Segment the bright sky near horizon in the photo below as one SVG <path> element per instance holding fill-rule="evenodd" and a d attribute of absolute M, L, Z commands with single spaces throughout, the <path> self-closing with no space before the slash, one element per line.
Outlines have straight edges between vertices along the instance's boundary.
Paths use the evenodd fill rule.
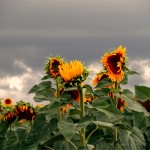
<path fill-rule="evenodd" d="M 135 70 L 141 74 L 129 78 L 128 88 L 134 89 L 134 84 L 150 86 L 150 21 L 149 17 L 150 13 L 150 0 L 128 0 L 124 1 L 116 0 L 115 1 L 109 0 L 35 0 L 0 0 L 0 98 L 10 97 L 16 101 L 23 100 L 33 102 L 32 97 L 34 96 L 27 94 L 32 86 L 39 83 L 44 74 L 43 67 L 47 56 L 60 54 L 60 55 L 68 60 L 78 59 L 84 62 L 93 72 L 91 75 L 92 78 L 95 73 L 100 71 L 101 67 L 100 59 L 104 53 L 111 49 L 116 48 L 120 45 L 127 48 L 127 51 L 129 68 Z"/>

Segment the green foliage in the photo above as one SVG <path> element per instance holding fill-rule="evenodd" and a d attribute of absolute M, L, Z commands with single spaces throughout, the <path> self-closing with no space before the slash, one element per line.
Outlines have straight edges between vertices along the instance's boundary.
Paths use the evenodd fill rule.
<path fill-rule="evenodd" d="M 150 87 L 142 86 L 137 86 L 136 84 L 135 89 L 135 94 L 136 98 L 143 102 L 144 102 L 148 100 L 150 100 Z"/>

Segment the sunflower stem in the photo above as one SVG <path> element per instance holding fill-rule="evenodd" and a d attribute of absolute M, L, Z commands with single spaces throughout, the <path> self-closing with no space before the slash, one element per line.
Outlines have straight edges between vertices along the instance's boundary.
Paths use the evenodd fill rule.
<path fill-rule="evenodd" d="M 118 86 L 119 86 L 116 80 L 115 85 L 115 91 L 118 92 Z M 117 108 L 118 103 L 118 99 L 116 95 L 115 98 L 115 104 Z"/>
<path fill-rule="evenodd" d="M 57 99 L 59 99 L 60 93 L 59 88 L 59 84 L 56 78 L 56 90 L 57 94 L 56 95 Z M 60 122 L 60 106 L 57 110 L 57 118 Z"/>
<path fill-rule="evenodd" d="M 79 93 L 80 97 L 80 121 L 85 115 L 85 109 L 84 102 L 83 91 L 81 85 L 79 85 L 78 88 Z M 85 133 L 85 128 L 83 128 L 85 127 L 81 128 L 80 132 L 81 146 L 86 147 Z"/>

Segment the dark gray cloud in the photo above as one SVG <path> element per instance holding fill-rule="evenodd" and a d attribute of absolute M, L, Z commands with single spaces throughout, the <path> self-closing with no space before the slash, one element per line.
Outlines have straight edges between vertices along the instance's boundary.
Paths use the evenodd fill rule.
<path fill-rule="evenodd" d="M 0 66 L 1 68 L 0 75 L 10 74 L 13 75 L 23 73 L 22 69 L 14 66 L 15 59 L 21 61 L 35 70 L 40 70 L 42 71 L 45 59 L 51 53 L 55 55 L 59 53 L 63 57 L 70 59 L 79 59 L 85 62 L 87 65 L 94 61 L 98 61 L 105 51 L 111 48 L 115 48 L 121 44 L 127 47 L 128 56 L 132 59 L 141 58 L 149 58 L 150 54 L 149 48 L 150 46 L 150 22 L 149 18 L 150 10 L 150 0 L 122 1 L 118 0 L 114 1 L 108 0 L 84 0 L 80 1 L 76 0 L 60 0 L 62 1 L 54 0 L 15 0 L 11 1 L 7 0 L 0 0 Z"/>

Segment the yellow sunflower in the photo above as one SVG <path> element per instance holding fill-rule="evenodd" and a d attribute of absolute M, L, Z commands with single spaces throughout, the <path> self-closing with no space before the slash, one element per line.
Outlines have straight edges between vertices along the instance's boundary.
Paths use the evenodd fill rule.
<path fill-rule="evenodd" d="M 68 82 L 75 78 L 79 77 L 80 76 L 84 73 L 84 67 L 82 63 L 80 61 L 76 60 L 74 61 L 70 61 L 70 63 L 65 63 L 60 66 L 59 65 L 59 70 L 61 77 L 65 80 L 63 81 Z"/>
<path fill-rule="evenodd" d="M 13 100 L 11 98 L 8 98 L 4 99 L 3 105 L 5 106 L 3 107 L 7 106 L 11 107 L 13 104 Z"/>
<path fill-rule="evenodd" d="M 105 53 L 103 57 L 102 58 L 101 62 L 102 62 L 107 71 L 107 74 L 112 81 L 115 82 L 119 82 L 117 83 L 121 82 L 122 78 L 123 80 L 124 74 L 123 67 L 124 67 L 126 55 L 126 47 L 124 48 L 122 48 L 121 44 L 117 49 L 110 53 Z"/>
<path fill-rule="evenodd" d="M 47 63 L 45 65 L 45 69 L 47 74 L 51 76 L 53 78 L 54 78 L 60 75 L 59 70 L 59 66 L 62 65 L 63 61 L 64 60 L 59 57 L 51 57 L 53 58 L 49 58 Z"/>
<path fill-rule="evenodd" d="M 11 112 L 7 112 L 4 116 L 5 121 L 9 122 L 10 123 L 14 122 L 17 117 L 14 111 L 9 111 Z"/>

